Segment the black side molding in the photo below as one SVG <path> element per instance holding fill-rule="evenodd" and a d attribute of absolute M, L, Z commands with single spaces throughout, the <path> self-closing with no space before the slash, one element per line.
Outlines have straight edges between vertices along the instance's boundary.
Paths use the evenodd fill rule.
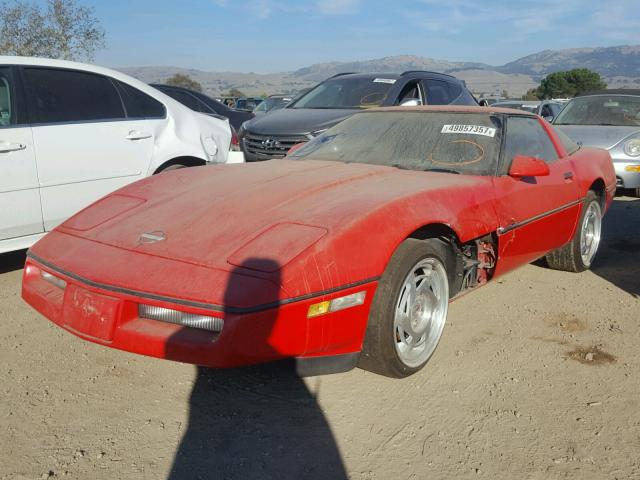
<path fill-rule="evenodd" d="M 303 377 L 341 373 L 349 371 L 356 367 L 360 356 L 360 352 L 351 353 L 332 356 L 308 357 L 299 357 L 295 358 L 296 372 L 298 376 Z"/>

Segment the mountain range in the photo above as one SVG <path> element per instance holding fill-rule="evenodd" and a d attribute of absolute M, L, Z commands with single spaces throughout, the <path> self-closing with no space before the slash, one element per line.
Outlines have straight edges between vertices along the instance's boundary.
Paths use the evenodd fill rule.
<path fill-rule="evenodd" d="M 212 95 L 220 95 L 235 87 L 248 95 L 279 93 L 289 93 L 309 87 L 337 73 L 346 72 L 402 72 L 408 70 L 428 70 L 452 74 L 464 80 L 475 94 L 490 94 L 506 92 L 513 97 L 521 96 L 529 89 L 537 86 L 542 78 L 549 73 L 576 68 L 589 68 L 600 73 L 610 88 L 640 88 L 640 45 L 632 46 L 626 45 L 613 47 L 546 50 L 526 56 L 500 66 L 496 66 L 475 62 L 457 62 L 410 55 L 401 55 L 361 61 L 319 63 L 293 71 L 266 74 L 234 72 L 211 72 L 167 66 L 126 67 L 119 70 L 150 83 L 162 82 L 176 73 L 185 73 L 203 85 L 204 91 Z"/>

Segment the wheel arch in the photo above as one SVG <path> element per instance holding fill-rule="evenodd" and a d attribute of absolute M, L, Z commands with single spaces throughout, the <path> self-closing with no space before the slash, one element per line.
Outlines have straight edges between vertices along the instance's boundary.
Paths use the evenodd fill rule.
<path fill-rule="evenodd" d="M 604 208 L 606 203 L 606 186 L 604 181 L 602 178 L 598 178 L 590 185 L 589 190 L 594 191 L 598 198 L 600 203 L 600 207 Z"/>
<path fill-rule="evenodd" d="M 416 229 L 408 236 L 404 240 L 411 238 L 420 240 L 437 239 L 449 245 L 451 254 L 447 261 L 447 271 L 449 272 L 450 286 L 450 293 L 451 297 L 455 296 L 460 290 L 463 270 L 463 266 L 461 254 L 461 243 L 460 238 L 456 231 L 448 224 L 436 222 L 424 225 Z"/>
<path fill-rule="evenodd" d="M 200 158 L 191 156 L 182 156 L 180 157 L 176 157 L 172 159 L 166 161 L 156 168 L 156 169 L 152 174 L 156 174 L 161 172 L 167 168 L 173 165 L 184 165 L 187 167 L 203 166 L 206 165 L 206 161 Z"/>

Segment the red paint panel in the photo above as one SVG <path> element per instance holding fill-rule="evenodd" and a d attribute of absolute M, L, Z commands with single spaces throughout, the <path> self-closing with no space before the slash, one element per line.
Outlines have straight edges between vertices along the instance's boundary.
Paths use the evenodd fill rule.
<path fill-rule="evenodd" d="M 81 231 L 89 230 L 134 208 L 145 203 L 145 199 L 136 198 L 117 194 L 113 194 L 96 202 L 89 208 L 85 209 L 70 219 L 65 224 L 66 228 Z"/>
<path fill-rule="evenodd" d="M 240 248 L 227 259 L 228 263 L 235 266 L 270 273 L 276 272 L 305 250 L 310 247 L 327 233 L 327 229 L 306 225 L 287 223 L 281 223 L 271 227 L 254 238 Z"/>
<path fill-rule="evenodd" d="M 67 286 L 65 293 L 65 299 L 63 311 L 63 327 L 77 332 L 83 335 L 107 342 L 111 341 L 115 324 L 119 315 L 120 299 L 90 291 L 72 284 Z"/>

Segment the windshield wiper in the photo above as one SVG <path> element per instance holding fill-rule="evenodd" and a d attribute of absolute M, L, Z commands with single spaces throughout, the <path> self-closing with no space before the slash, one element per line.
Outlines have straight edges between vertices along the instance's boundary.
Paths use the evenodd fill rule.
<path fill-rule="evenodd" d="M 422 171 L 429 172 L 449 173 L 456 174 L 460 174 L 460 172 L 451 169 L 443 168 L 427 168 Z"/>

